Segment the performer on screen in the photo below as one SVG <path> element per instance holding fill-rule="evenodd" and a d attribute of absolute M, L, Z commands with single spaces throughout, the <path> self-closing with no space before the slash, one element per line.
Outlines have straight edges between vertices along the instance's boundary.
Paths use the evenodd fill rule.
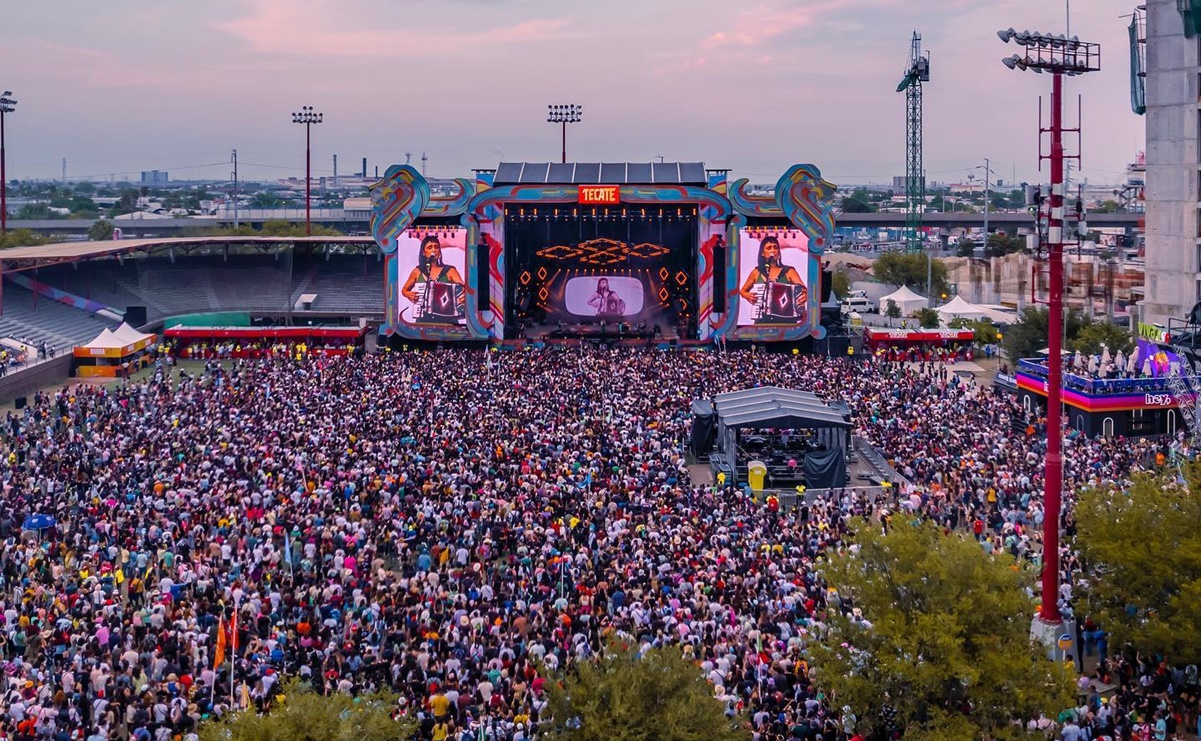
<path fill-rule="evenodd" d="M 465 295 L 463 280 L 455 267 L 447 265 L 443 262 L 442 247 L 438 237 L 430 235 L 422 239 L 417 266 L 412 270 L 401 290 L 402 295 L 413 304 L 417 321 L 443 321 L 452 320 L 463 316 Z"/>
<path fill-rule="evenodd" d="M 738 293 L 755 308 L 756 321 L 779 321 L 781 317 L 799 316 L 807 300 L 807 291 L 799 274 L 794 267 L 782 264 L 781 257 L 781 247 L 777 237 L 767 236 L 760 241 L 758 263 L 751 271 Z M 786 298 L 790 305 L 786 307 L 780 305 Z M 763 286 L 756 290 L 757 285 Z"/>
<path fill-rule="evenodd" d="M 625 302 L 613 291 L 609 287 L 609 282 L 607 278 L 599 278 L 596 291 L 587 301 L 588 305 L 596 309 L 597 317 L 613 317 L 625 315 Z"/>

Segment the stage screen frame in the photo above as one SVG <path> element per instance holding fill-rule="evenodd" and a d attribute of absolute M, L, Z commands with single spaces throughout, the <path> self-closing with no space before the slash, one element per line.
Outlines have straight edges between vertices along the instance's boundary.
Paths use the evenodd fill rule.
<path fill-rule="evenodd" d="M 810 257 L 808 236 L 799 230 L 743 228 L 739 232 L 740 257 L 736 285 L 730 295 L 737 303 L 737 327 L 770 327 L 785 328 L 807 326 L 810 320 L 809 281 Z M 779 268 L 777 285 L 792 285 L 800 288 L 791 292 L 786 301 L 788 310 L 796 315 L 788 319 L 768 315 L 755 317 L 756 310 L 746 294 L 764 283 L 760 269 L 760 250 L 763 242 L 773 239 L 779 247 Z M 777 291 L 783 297 L 788 295 Z"/>

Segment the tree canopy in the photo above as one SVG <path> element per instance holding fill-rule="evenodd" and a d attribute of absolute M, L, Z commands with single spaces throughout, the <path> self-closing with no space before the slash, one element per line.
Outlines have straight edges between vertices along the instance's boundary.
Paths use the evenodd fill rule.
<path fill-rule="evenodd" d="M 832 291 L 839 299 L 844 298 L 849 294 L 850 286 L 850 279 L 848 275 L 845 271 L 839 269 L 832 272 Z"/>
<path fill-rule="evenodd" d="M 221 719 L 202 723 L 199 728 L 200 741 L 402 741 L 411 737 L 416 728 L 416 723 L 408 719 L 395 720 L 393 716 L 397 707 L 396 696 L 386 692 L 353 697 L 339 693 L 324 697 L 303 684 L 293 682 L 282 688 L 268 714 L 258 714 L 253 709 L 226 716 Z"/>
<path fill-rule="evenodd" d="M 1093 487 L 1080 493 L 1077 508 L 1078 531 L 1075 539 L 1088 573 L 1087 607 L 1092 618 L 1112 634 L 1111 645 L 1131 644 L 1146 654 L 1163 654 L 1176 663 L 1201 662 L 1201 533 L 1196 524 L 1201 521 L 1201 464 L 1189 463 L 1183 467 L 1184 482 L 1161 475 L 1141 474 L 1126 486 L 1113 485 Z"/>
<path fill-rule="evenodd" d="M 88 229 L 88 238 L 93 241 L 102 241 L 112 239 L 114 233 L 115 227 L 113 223 L 107 220 L 98 220 Z"/>
<path fill-rule="evenodd" d="M 886 252 L 874 260 L 872 271 L 875 277 L 882 282 L 897 285 L 902 285 L 917 289 L 922 293 L 926 292 L 927 276 L 927 262 L 932 259 L 926 253 Z M 948 289 L 946 266 L 940 261 L 934 259 L 929 268 L 933 291 L 936 296 L 947 293 Z"/>
<path fill-rule="evenodd" d="M 305 236 L 305 224 L 301 223 L 296 224 L 282 219 L 273 219 L 263 222 L 261 229 L 248 225 L 236 227 L 200 227 L 188 230 L 188 236 L 242 236 L 265 237 L 296 237 Z M 311 230 L 313 236 L 345 236 L 342 231 L 313 223 Z"/>
<path fill-rule="evenodd" d="M 742 718 L 726 716 L 726 706 L 714 697 L 713 690 L 696 665 L 684 657 L 677 647 L 657 648 L 642 652 L 635 646 L 611 640 L 597 660 L 574 662 L 563 674 L 546 683 L 548 704 L 542 731 L 548 736 L 569 741 L 749 741 L 751 735 Z"/>
<path fill-rule="evenodd" d="M 0 249 L 4 249 L 14 247 L 45 244 L 50 241 L 28 229 L 14 229 L 8 231 L 0 236 Z"/>
<path fill-rule="evenodd" d="M 1023 358 L 1036 357 L 1040 351 L 1048 346 L 1048 312 L 1046 308 L 1032 306 L 1025 308 L 1018 322 L 1008 327 L 1004 335 L 1003 344 L 1006 354 L 1013 361 Z M 1071 342 L 1085 325 L 1085 321 L 1078 312 L 1069 311 L 1064 326 L 1064 347 L 1069 348 Z"/>
<path fill-rule="evenodd" d="M 1089 354 L 1100 353 L 1104 344 L 1113 354 L 1118 351 L 1129 352 L 1133 349 L 1134 345 L 1130 332 L 1124 328 L 1103 320 L 1097 320 L 1080 328 L 1078 332 L 1069 344 L 1070 349 Z"/>
<path fill-rule="evenodd" d="M 1051 717 L 1072 704 L 1072 679 L 1065 667 L 1045 659 L 1044 649 L 1031 643 L 1029 632 L 1035 608 L 1024 587 L 1034 577 L 1007 554 L 987 555 L 972 537 L 945 533 L 932 523 L 915 524 L 898 517 L 886 535 L 881 528 L 859 520 L 854 537 L 855 547 L 832 558 L 823 574 L 842 600 L 850 600 L 863 616 L 848 618 L 840 611 L 830 619 L 831 634 L 810 649 L 818 684 L 856 712 L 864 730 L 885 731 L 885 707 L 891 708 L 906 740 L 1027 739 L 1023 722 L 1044 715 Z"/>

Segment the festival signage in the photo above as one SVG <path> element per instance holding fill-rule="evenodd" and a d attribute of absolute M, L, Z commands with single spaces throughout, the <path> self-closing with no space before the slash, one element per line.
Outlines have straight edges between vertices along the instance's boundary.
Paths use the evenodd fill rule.
<path fill-rule="evenodd" d="M 578 203 L 582 205 L 612 205 L 620 203 L 620 187 L 616 185 L 580 185 L 578 191 Z"/>

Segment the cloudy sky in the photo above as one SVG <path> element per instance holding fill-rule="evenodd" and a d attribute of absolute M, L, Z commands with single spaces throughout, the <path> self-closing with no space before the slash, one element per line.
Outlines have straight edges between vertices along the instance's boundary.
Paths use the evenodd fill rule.
<path fill-rule="evenodd" d="M 13 90 L 19 110 L 7 119 L 8 177 L 58 177 L 65 156 L 69 179 L 167 168 L 173 177 L 228 177 L 229 150 L 238 148 L 243 178 L 303 175 L 304 131 L 291 123 L 291 112 L 306 103 L 325 113 L 325 123 L 313 129 L 314 175 L 332 173 L 331 154 L 339 154 L 339 172 L 351 172 L 367 156 L 372 169 L 428 153 L 430 176 L 456 176 L 506 160 L 547 161 L 559 157 L 559 130 L 544 120 L 547 103 L 583 104 L 585 120 L 569 129 L 569 158 L 587 161 L 699 160 L 760 182 L 772 181 L 792 162 L 813 162 L 834 182 L 886 182 L 904 171 L 904 96 L 896 93 L 915 28 L 932 54 L 933 79 L 926 89 L 926 170 L 930 180 L 963 182 L 969 169 L 990 157 L 998 178 L 1036 180 L 1038 96 L 1049 94 L 1049 77 L 1009 71 L 998 61 L 1016 50 L 993 34 L 1005 26 L 1061 33 L 1065 25 L 1064 0 L 408 0 L 16 0 L 5 2 L 0 87 Z M 1067 84 L 1084 98 L 1084 175 L 1094 182 L 1116 182 L 1143 143 L 1143 120 L 1129 110 L 1126 18 L 1138 0 L 1075 0 L 1070 31 L 1103 46 L 1103 71 Z"/>

